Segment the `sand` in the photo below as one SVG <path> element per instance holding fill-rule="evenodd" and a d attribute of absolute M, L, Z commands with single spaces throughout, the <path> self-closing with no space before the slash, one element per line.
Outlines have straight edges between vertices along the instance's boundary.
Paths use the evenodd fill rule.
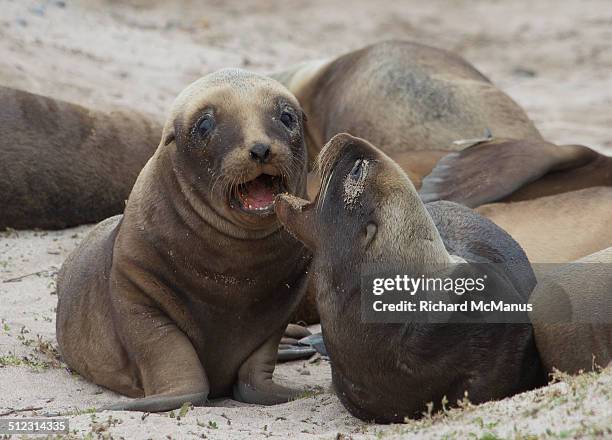
<path fill-rule="evenodd" d="M 290 64 L 340 53 L 387 38 L 408 38 L 459 52 L 522 105 L 548 139 L 560 143 L 582 143 L 612 154 L 612 9 L 607 1 L 471 1 L 389 2 L 355 1 L 349 6 L 338 0 L 236 2 L 232 1 L 48 1 L 0 0 L 0 83 L 102 109 L 120 105 L 144 111 L 161 120 L 178 92 L 197 77 L 221 67 L 236 66 L 266 73 Z M 296 386 L 310 386 L 307 397 L 276 407 L 245 405 L 228 399 L 212 402 L 212 406 L 160 414 L 89 412 L 93 408 L 123 398 L 71 374 L 55 352 L 55 272 L 92 226 L 85 226 L 62 231 L 8 231 L 0 234 L 0 417 L 23 417 L 52 412 L 70 412 L 71 437 L 177 438 L 203 437 L 212 439 L 269 438 L 449 438 L 612 437 L 612 371 L 560 378 L 558 384 L 480 406 L 452 410 L 418 422 L 387 426 L 368 424 L 351 417 L 331 392 L 329 363 L 324 360 L 292 362 L 277 367 L 277 380 Z"/>

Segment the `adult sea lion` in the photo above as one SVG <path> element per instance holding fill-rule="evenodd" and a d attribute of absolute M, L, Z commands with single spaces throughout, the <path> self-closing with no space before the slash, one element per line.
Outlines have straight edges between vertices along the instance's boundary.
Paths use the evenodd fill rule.
<path fill-rule="evenodd" d="M 556 369 L 572 374 L 582 371 L 590 371 L 599 367 L 607 367 L 612 361 L 612 246 L 573 262 L 557 267 L 539 280 L 531 299 L 535 309 L 529 314 L 533 323 L 537 346 L 546 370 L 551 373 Z"/>
<path fill-rule="evenodd" d="M 466 61 L 453 53 L 416 43 L 401 41 L 388 41 L 371 45 L 335 58 L 303 63 L 273 75 L 287 86 L 297 97 L 309 118 L 307 126 L 307 142 L 312 157 L 336 133 L 347 132 L 370 141 L 401 165 L 426 201 L 449 200 L 472 206 L 504 199 L 521 188 L 520 200 L 592 186 L 612 186 L 612 160 L 583 146 L 558 146 L 546 142 L 521 107 Z"/>
<path fill-rule="evenodd" d="M 307 155 L 303 139 L 302 111 L 296 99 L 282 85 L 269 78 L 241 70 L 225 69 L 206 76 L 187 87 L 175 100 L 158 148 L 141 172 L 127 203 L 124 215 L 111 218 L 98 225 L 75 252 L 67 259 L 58 277 L 57 335 L 61 352 L 68 365 L 93 382 L 137 399 L 113 405 L 109 409 L 163 411 L 179 407 L 184 403 L 202 404 L 207 398 L 230 396 L 248 403 L 273 404 L 290 400 L 298 392 L 275 384 L 272 379 L 279 342 L 293 310 L 303 295 L 308 252 L 279 225 L 273 210 L 274 196 L 282 190 L 304 196 L 307 167 Z"/>
<path fill-rule="evenodd" d="M 110 216 L 123 212 L 125 202 L 140 171 L 155 150 L 161 135 L 161 126 L 153 118 L 131 110 L 121 109 L 110 112 L 94 111 L 78 105 L 6 87 L 0 87 L 0 187 L 0 229 L 10 228 L 21 229 L 33 228 L 56 229 L 100 221 Z"/>
<path fill-rule="evenodd" d="M 567 263 L 594 253 L 599 250 L 612 246 L 612 188 L 608 187 L 594 187 L 525 201 L 489 204 L 478 207 L 476 211 L 494 222 L 508 233 L 520 244 L 532 263 Z"/>
<path fill-rule="evenodd" d="M 346 134 L 340 134 L 333 137 L 319 155 L 322 184 L 320 192 L 312 203 L 289 195 L 278 196 L 276 206 L 277 216 L 286 228 L 313 251 L 312 273 L 316 284 L 317 299 L 325 345 L 331 360 L 333 382 L 340 399 L 350 412 L 361 419 L 379 422 L 401 422 L 406 417 L 419 417 L 431 401 L 438 407 L 445 395 L 452 404 L 462 399 L 466 390 L 471 402 L 481 402 L 514 394 L 541 384 L 544 379 L 530 324 L 422 324 L 411 322 L 399 324 L 363 323 L 361 304 L 361 276 L 367 267 L 400 267 L 409 272 L 414 267 L 448 266 L 455 261 L 503 264 L 505 273 L 500 274 L 510 294 L 525 303 L 536 281 L 526 256 L 516 242 L 496 225 L 467 208 L 451 202 L 437 202 L 424 205 L 406 174 L 386 155 L 366 141 Z"/>

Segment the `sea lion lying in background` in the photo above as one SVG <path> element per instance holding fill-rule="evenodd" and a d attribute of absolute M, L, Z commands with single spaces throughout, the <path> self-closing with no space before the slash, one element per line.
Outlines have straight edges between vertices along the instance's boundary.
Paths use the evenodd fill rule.
<path fill-rule="evenodd" d="M 21 229 L 33 228 L 56 229 L 100 221 L 123 211 L 125 202 L 140 171 L 155 150 L 161 135 L 161 126 L 151 117 L 126 109 L 109 112 L 93 111 L 78 105 L 6 87 L 0 87 L 0 184 L 0 229 L 10 228 Z"/>
<path fill-rule="evenodd" d="M 229 396 L 244 402 L 268 404 L 286 402 L 299 393 L 272 382 L 279 342 L 293 310 L 303 296 L 309 253 L 279 225 L 273 210 L 274 196 L 284 190 L 304 197 L 307 171 L 307 154 L 303 138 L 302 111 L 295 97 L 275 80 L 241 70 L 228 69 L 215 72 L 191 84 L 175 100 L 158 148 L 140 174 L 127 203 L 124 215 L 102 221 L 64 263 L 58 278 L 57 336 L 60 350 L 67 364 L 91 381 L 136 399 L 116 404 L 108 409 L 162 411 L 180 407 L 185 401 L 200 405 L 209 398 Z"/>
<path fill-rule="evenodd" d="M 476 211 L 494 222 L 508 233 L 520 244 L 532 263 L 564 263 L 573 261 L 612 246 L 612 187 L 594 187 L 525 201 L 489 204 L 478 207 Z"/>
<path fill-rule="evenodd" d="M 540 278 L 532 296 L 534 310 L 529 314 L 533 323 L 537 346 L 544 366 L 549 373 L 556 369 L 573 374 L 583 371 L 591 371 L 598 367 L 607 367 L 612 361 L 612 247 L 556 268 Z"/>
<path fill-rule="evenodd" d="M 297 97 L 309 118 L 307 126 L 307 143 L 312 158 L 334 134 L 345 132 L 366 139 L 376 145 L 400 165 L 417 188 L 425 201 L 444 200 L 454 201 L 473 207 L 510 197 L 514 200 L 524 200 L 594 186 L 612 186 L 612 159 L 597 153 L 589 148 L 575 145 L 557 146 L 545 141 L 523 110 L 508 96 L 465 60 L 450 52 L 415 43 L 388 40 L 330 59 L 303 63 L 273 75 L 287 86 Z"/>
<path fill-rule="evenodd" d="M 503 278 L 512 294 L 525 304 L 536 281 L 526 256 L 517 243 L 500 228 L 468 208 L 449 202 L 423 204 L 410 180 L 394 161 L 366 141 L 346 134 L 340 134 L 333 137 L 319 155 L 322 188 L 313 203 L 287 195 L 278 196 L 276 204 L 277 216 L 286 228 L 313 251 L 312 275 L 316 284 L 317 299 L 325 345 L 331 360 L 333 383 L 341 401 L 354 416 L 378 422 L 403 422 L 405 417 L 420 417 L 431 401 L 438 409 L 444 397 L 452 404 L 462 399 L 466 390 L 471 401 L 476 403 L 511 395 L 543 384 L 544 378 L 530 324 L 422 324 L 411 322 L 400 324 L 365 323 L 362 319 L 361 276 L 367 266 L 411 268 L 436 265 L 446 267 L 458 259 L 472 262 L 504 264 Z"/>

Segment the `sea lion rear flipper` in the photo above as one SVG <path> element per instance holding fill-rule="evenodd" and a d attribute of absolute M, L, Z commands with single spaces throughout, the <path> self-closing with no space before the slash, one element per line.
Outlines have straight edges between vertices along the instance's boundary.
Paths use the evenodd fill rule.
<path fill-rule="evenodd" d="M 279 347 L 278 356 L 278 361 L 281 362 L 305 358 L 307 358 L 318 352 L 320 354 L 327 357 L 328 355 L 321 332 L 316 334 L 312 334 L 297 341 L 297 343 L 285 344 L 284 345 L 282 339 Z"/>
<path fill-rule="evenodd" d="M 324 356 L 329 356 L 326 348 L 324 342 L 322 333 L 318 333 L 304 338 L 299 341 L 300 345 L 310 346 L 320 354 Z"/>
<path fill-rule="evenodd" d="M 463 204 L 469 207 L 474 207 L 499 200 L 511 194 L 526 184 L 538 179 L 549 172 L 581 166 L 597 156 L 590 148 L 577 145 L 558 146 L 541 140 L 493 140 L 488 142 L 476 144 L 461 151 L 451 153 L 441 159 L 429 175 L 424 178 L 419 193 L 424 203 L 439 200 L 447 200 Z"/>
<path fill-rule="evenodd" d="M 302 344 L 301 341 L 313 337 L 312 333 L 305 327 L 297 324 L 289 324 L 285 331 L 284 335 L 279 346 L 277 362 L 284 362 L 301 359 L 308 358 L 317 352 L 316 351 L 315 347 L 311 347 L 310 344 Z"/>
<path fill-rule="evenodd" d="M 110 410 L 111 411 L 133 411 L 156 412 L 160 412 L 173 410 L 179 408 L 186 403 L 190 403 L 195 406 L 204 406 L 208 396 L 205 391 L 200 393 L 178 395 L 155 395 L 131 400 L 110 405 L 100 408 L 100 411 Z"/>
<path fill-rule="evenodd" d="M 295 345 L 283 345 L 279 346 L 277 362 L 286 362 L 296 360 L 309 358 L 317 352 L 313 347 L 307 346 L 302 346 L 297 344 Z"/>

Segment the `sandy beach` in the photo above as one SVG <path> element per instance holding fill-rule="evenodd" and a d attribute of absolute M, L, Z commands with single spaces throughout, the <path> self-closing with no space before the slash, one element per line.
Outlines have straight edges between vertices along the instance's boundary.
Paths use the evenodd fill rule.
<path fill-rule="evenodd" d="M 221 67 L 241 67 L 266 74 L 305 60 L 335 55 L 378 41 L 393 38 L 412 40 L 457 51 L 524 107 L 546 138 L 557 143 L 581 143 L 612 155 L 612 6 L 605 0 L 584 1 L 522 0 L 511 2 L 471 0 L 390 3 L 326 1 L 170 1 L 0 0 L 0 83 L 100 109 L 124 106 L 148 113 L 161 122 L 175 96 L 190 82 Z M 157 414 L 121 412 L 94 412 L 94 408 L 125 398 L 88 382 L 68 369 L 58 356 L 55 335 L 55 275 L 64 260 L 92 227 L 88 225 L 61 231 L 0 231 L 0 418 L 29 417 L 51 413 L 69 414 L 71 438 L 208 438 L 212 439 L 273 438 L 313 439 L 410 438 L 612 438 L 612 370 L 572 377 L 560 375 L 551 386 L 475 407 L 466 402 L 460 407 L 402 425 L 373 425 L 351 417 L 332 392 L 329 361 L 318 358 L 278 365 L 276 375 L 279 382 L 307 388 L 303 398 L 275 407 L 248 405 L 227 399 L 211 402 L 210 406 Z"/>

